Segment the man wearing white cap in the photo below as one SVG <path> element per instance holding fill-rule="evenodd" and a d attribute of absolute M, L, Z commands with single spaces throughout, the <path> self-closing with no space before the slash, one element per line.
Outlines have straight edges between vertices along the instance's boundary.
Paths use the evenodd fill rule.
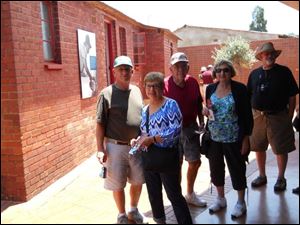
<path fill-rule="evenodd" d="M 199 135 L 197 133 L 199 130 L 199 126 L 197 123 L 197 116 L 201 125 L 203 124 L 202 105 L 202 99 L 197 80 L 188 74 L 189 69 L 189 65 L 187 57 L 184 53 L 178 52 L 173 54 L 170 60 L 170 71 L 173 74 L 165 78 L 165 84 L 164 95 L 177 101 L 183 117 L 183 125 L 180 139 L 179 148 L 184 156 L 189 165 L 187 173 L 187 188 L 186 201 L 190 204 L 201 207 L 206 207 L 207 203 L 196 195 L 194 191 L 194 185 L 198 170 L 201 164 L 200 155 Z"/>
<path fill-rule="evenodd" d="M 285 191 L 287 184 L 284 176 L 288 160 L 288 153 L 295 150 L 295 143 L 294 134 L 292 126 L 292 119 L 295 107 L 296 97 L 299 91 L 297 84 L 292 73 L 289 68 L 275 63 L 277 57 L 281 54 L 281 50 L 276 50 L 271 42 L 267 42 L 261 46 L 256 54 L 256 58 L 262 62 L 262 66 L 252 71 L 249 76 L 247 85 L 251 98 L 251 102 L 253 110 L 254 124 L 252 135 L 250 139 L 251 150 L 255 151 L 259 171 L 259 175 L 251 184 L 254 189 L 267 184 L 267 177 L 265 172 L 266 152 L 269 143 L 273 151 L 276 156 L 278 168 L 278 176 L 277 181 L 274 186 L 274 191 Z"/>
<path fill-rule="evenodd" d="M 104 162 L 107 169 L 107 177 L 104 181 L 104 188 L 113 191 L 113 196 L 119 212 L 117 223 L 122 224 L 127 224 L 129 220 L 139 223 L 144 223 L 144 218 L 138 211 L 137 207 L 144 181 L 142 163 L 140 153 L 129 157 L 130 144 L 130 140 L 139 136 L 139 128 L 141 120 L 142 104 L 143 100 L 139 87 L 129 84 L 133 73 L 133 66 L 130 58 L 126 56 L 118 56 L 114 62 L 114 67 L 115 83 L 105 88 L 101 91 L 97 105 L 97 125 L 96 130 L 97 148 L 97 158 L 102 165 Z M 125 195 L 124 191 L 127 181 L 131 184 L 130 189 L 130 201 L 131 207 L 130 211 L 126 215 L 125 206 Z"/>

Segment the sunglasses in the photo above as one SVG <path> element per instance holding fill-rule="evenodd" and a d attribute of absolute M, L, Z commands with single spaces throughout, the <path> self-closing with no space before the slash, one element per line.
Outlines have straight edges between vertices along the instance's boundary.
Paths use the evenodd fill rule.
<path fill-rule="evenodd" d="M 220 69 L 219 67 L 217 70 L 216 68 L 216 73 L 221 73 L 223 71 L 225 73 L 229 73 L 230 71 L 230 69 L 228 68 Z"/>

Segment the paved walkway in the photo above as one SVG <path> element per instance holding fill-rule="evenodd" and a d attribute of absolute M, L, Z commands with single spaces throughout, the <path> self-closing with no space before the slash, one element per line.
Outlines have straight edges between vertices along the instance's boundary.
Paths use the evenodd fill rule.
<path fill-rule="evenodd" d="M 35 224 L 56 223 L 63 224 L 67 223 L 78 224 L 98 224 L 115 223 L 116 219 L 117 211 L 113 200 L 112 193 L 103 189 L 103 179 L 98 177 L 100 166 L 95 157 L 93 156 L 78 167 L 29 201 L 24 203 L 20 203 L 8 201 L 1 201 L 1 224 L 13 224 L 24 223 Z M 236 201 L 236 193 L 232 188 L 230 179 L 227 175 L 225 188 L 228 207 L 221 212 L 213 215 L 209 214 L 207 208 L 199 208 L 190 206 L 190 210 L 195 223 L 203 224 L 222 223 L 268 223 L 299 224 L 299 196 L 292 193 L 292 189 L 299 185 L 299 149 L 289 155 L 289 161 L 286 176 L 288 184 L 286 191 L 278 194 L 273 192 L 273 186 L 276 180 L 277 172 L 276 159 L 270 150 L 268 151 L 267 162 L 267 166 L 268 184 L 264 187 L 257 189 L 253 189 L 249 187 L 248 212 L 246 216 L 235 221 L 231 220 L 230 213 Z M 207 201 L 209 206 L 214 201 L 216 194 L 215 187 L 210 194 L 210 183 L 208 161 L 204 156 L 203 162 L 196 180 L 195 189 Z M 141 197 L 139 206 L 139 210 L 149 217 L 149 223 L 153 223 L 150 205 L 147 196 L 146 187 L 144 186 Z M 250 163 L 247 167 L 247 177 L 249 186 L 251 181 L 258 175 L 255 158 L 255 154 L 250 153 Z M 177 223 L 172 208 L 168 199 L 164 196 L 167 219 L 167 223 Z M 186 180 L 183 176 L 182 185 L 183 193 L 186 194 Z M 186 174 L 187 166 L 186 161 L 183 165 L 183 174 Z M 298 132 L 296 136 L 297 142 L 297 146 L 299 146 L 299 136 Z M 128 185 L 125 190 L 128 194 Z M 128 201 L 126 207 L 130 207 Z M 227 169 L 225 174 L 228 175 Z"/>

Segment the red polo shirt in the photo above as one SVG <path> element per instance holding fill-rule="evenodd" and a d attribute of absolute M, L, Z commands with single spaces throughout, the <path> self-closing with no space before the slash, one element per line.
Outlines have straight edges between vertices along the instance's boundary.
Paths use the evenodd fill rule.
<path fill-rule="evenodd" d="M 164 83 L 165 81 L 164 95 L 167 97 L 174 99 L 178 104 L 180 108 L 183 118 L 183 126 L 187 126 L 195 122 L 197 118 L 198 112 L 201 112 L 202 106 L 202 98 L 200 92 L 198 83 L 196 79 L 189 75 L 186 75 L 185 80 L 185 86 L 182 88 L 176 85 L 174 81 L 172 76 L 170 76 L 166 77 Z"/>

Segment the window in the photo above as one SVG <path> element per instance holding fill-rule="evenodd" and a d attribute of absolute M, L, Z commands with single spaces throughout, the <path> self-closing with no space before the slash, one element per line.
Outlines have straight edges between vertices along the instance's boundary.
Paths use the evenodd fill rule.
<path fill-rule="evenodd" d="M 170 59 L 171 57 L 172 56 L 174 51 L 173 48 L 173 44 L 174 43 L 170 42 Z"/>
<path fill-rule="evenodd" d="M 136 65 L 145 64 L 145 32 L 140 32 L 142 33 L 133 33 L 133 50 L 134 64 Z"/>
<path fill-rule="evenodd" d="M 60 51 L 59 42 L 58 27 L 57 8 L 57 4 L 56 2 L 48 1 L 41 1 L 40 3 L 41 17 L 42 30 L 43 46 L 43 52 L 45 61 L 49 61 L 60 62 Z"/>
<path fill-rule="evenodd" d="M 119 29 L 120 48 L 120 54 L 123 55 L 127 55 L 126 37 L 126 32 L 125 28 L 121 27 Z"/>

